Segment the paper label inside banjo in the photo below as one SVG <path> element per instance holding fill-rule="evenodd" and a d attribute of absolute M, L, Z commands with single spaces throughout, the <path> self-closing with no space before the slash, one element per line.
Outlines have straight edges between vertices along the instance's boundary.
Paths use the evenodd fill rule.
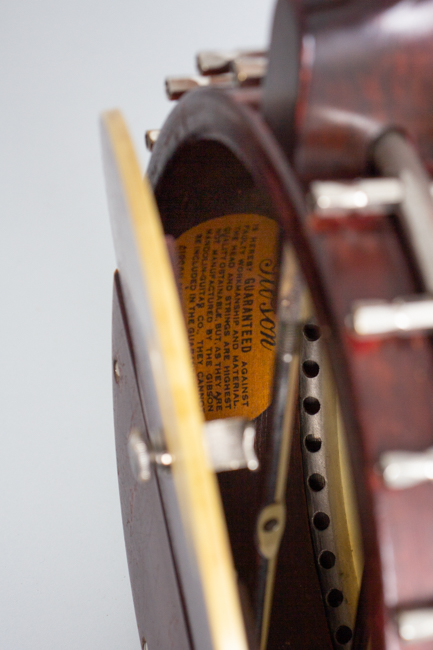
<path fill-rule="evenodd" d="M 191 351 L 197 376 L 200 399 L 206 419 L 242 416 L 251 419 L 255 418 L 269 406 L 271 400 L 272 380 L 276 339 L 276 317 L 275 310 L 278 257 L 278 224 L 270 219 L 259 215 L 238 214 L 220 217 L 201 223 L 181 235 L 177 240 L 183 308 Z"/>

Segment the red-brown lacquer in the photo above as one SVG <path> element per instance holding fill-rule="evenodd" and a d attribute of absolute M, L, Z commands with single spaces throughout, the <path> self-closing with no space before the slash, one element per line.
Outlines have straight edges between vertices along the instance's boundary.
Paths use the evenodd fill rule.
<path fill-rule="evenodd" d="M 297 108 L 297 116 L 303 116 L 302 122 L 297 125 L 296 169 L 303 178 L 340 178 L 355 177 L 366 173 L 366 163 L 371 142 L 392 125 L 404 129 L 419 149 L 420 155 L 429 169 L 433 169 L 433 122 L 432 115 L 433 81 L 432 69 L 433 55 L 433 2 L 429 0 L 419 2 L 405 0 L 395 3 L 380 1 L 373 3 L 363 0 L 359 2 L 347 2 L 331 11 L 316 13 L 306 20 L 309 33 L 305 35 L 303 50 L 307 48 L 310 54 L 301 58 L 301 91 L 298 97 L 305 106 Z"/>

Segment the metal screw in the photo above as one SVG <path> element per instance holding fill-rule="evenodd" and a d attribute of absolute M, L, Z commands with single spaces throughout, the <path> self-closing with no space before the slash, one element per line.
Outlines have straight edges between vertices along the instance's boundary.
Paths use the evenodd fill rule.
<path fill-rule="evenodd" d="M 155 144 L 158 138 L 160 133 L 160 129 L 150 129 L 152 130 L 147 130 L 145 134 L 145 142 L 146 148 L 150 151 L 152 151 Z"/>
<path fill-rule="evenodd" d="M 128 437 L 128 453 L 132 472 L 136 480 L 141 483 L 149 481 L 151 474 L 150 470 L 151 460 L 147 446 L 142 437 L 141 431 L 133 427 Z"/>
<path fill-rule="evenodd" d="M 128 438 L 128 453 L 130 461 L 131 469 L 135 478 L 139 482 L 146 482 L 150 480 L 151 476 L 151 468 L 152 462 L 165 468 L 169 468 L 173 461 L 171 454 L 165 451 L 158 452 L 150 451 L 147 446 L 143 438 L 142 433 L 136 428 L 132 428 Z"/>

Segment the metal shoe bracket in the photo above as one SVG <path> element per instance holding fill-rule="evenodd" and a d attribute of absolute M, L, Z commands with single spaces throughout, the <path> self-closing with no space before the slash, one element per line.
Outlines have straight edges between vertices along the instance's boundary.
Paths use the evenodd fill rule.
<path fill-rule="evenodd" d="M 348 321 L 356 334 L 361 337 L 372 337 L 410 333 L 433 329 L 433 257 L 430 252 L 433 239 L 433 186 L 415 150 L 403 136 L 396 132 L 388 132 L 377 142 L 374 152 L 374 162 L 385 177 L 376 179 L 363 179 L 352 183 L 312 182 L 310 189 L 314 212 L 320 218 L 340 218 L 350 212 L 361 217 L 365 215 L 397 213 L 406 237 L 413 251 L 427 295 L 396 297 L 392 302 L 378 301 L 358 301 L 354 303 Z"/>

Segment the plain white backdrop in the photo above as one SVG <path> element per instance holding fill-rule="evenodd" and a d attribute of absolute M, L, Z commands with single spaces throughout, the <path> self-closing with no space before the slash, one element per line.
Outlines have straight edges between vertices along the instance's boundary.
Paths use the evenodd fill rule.
<path fill-rule="evenodd" d="M 111 389 L 111 307 L 112 275 L 115 267 L 101 166 L 97 115 L 106 108 L 121 107 L 130 126 L 144 168 L 148 159 L 143 142 L 144 130 L 160 126 L 171 108 L 163 89 L 164 75 L 194 72 L 194 54 L 200 49 L 266 46 L 269 36 L 274 0 L 38 0 L 3 0 L 0 5 L 0 179 L 1 340 L 0 370 L 1 402 L 0 650 L 139 650 L 123 540 L 115 463 Z"/>

